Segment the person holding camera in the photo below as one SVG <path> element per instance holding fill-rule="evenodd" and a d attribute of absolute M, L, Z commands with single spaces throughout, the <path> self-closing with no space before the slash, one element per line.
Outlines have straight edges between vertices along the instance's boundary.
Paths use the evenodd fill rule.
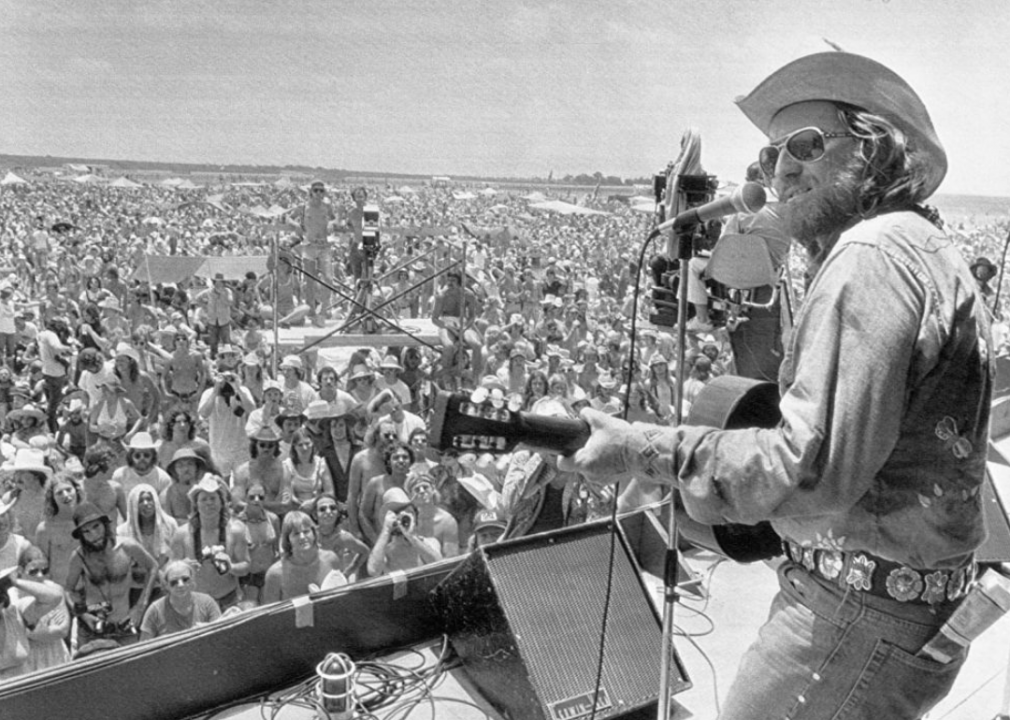
<path fill-rule="evenodd" d="M 227 477 L 239 465 L 249 459 L 248 439 L 245 432 L 245 426 L 249 416 L 255 408 L 255 403 L 249 390 L 240 384 L 235 368 L 239 356 L 233 345 L 225 344 L 218 349 L 220 371 L 212 387 L 204 391 L 199 403 L 198 410 L 200 417 L 207 421 L 212 460 L 223 476 Z"/>
<path fill-rule="evenodd" d="M 138 631 L 157 577 L 158 562 L 133 538 L 117 538 L 110 517 L 92 502 L 83 502 L 74 509 L 74 529 L 71 535 L 81 543 L 71 556 L 65 586 L 77 620 L 78 657 L 97 651 L 135 643 L 139 638 Z M 146 572 L 146 582 L 134 604 L 130 602 L 133 572 L 134 567 Z"/>
<path fill-rule="evenodd" d="M 238 579 L 248 574 L 250 562 L 247 530 L 243 522 L 232 516 L 229 503 L 229 495 L 223 480 L 218 476 L 207 474 L 188 493 L 191 509 L 188 523 L 177 529 L 170 543 L 172 558 L 194 561 L 197 565 L 195 572 L 195 589 L 213 597 L 223 612 L 243 600 Z"/>
<path fill-rule="evenodd" d="M 43 567 L 47 565 L 39 550 L 30 547 L 19 565 L 0 572 L 0 682 L 56 663 L 40 663 L 33 655 L 33 635 L 42 618 L 51 611 L 58 610 L 63 602 L 62 589 L 55 583 L 45 578 L 45 571 L 37 572 L 36 566 Z"/>
<path fill-rule="evenodd" d="M 370 577 L 375 577 L 395 571 L 402 571 L 422 566 L 443 559 L 438 539 L 421 535 L 418 530 L 418 512 L 403 490 L 397 488 L 387 493 L 381 530 L 369 555 L 367 566 Z"/>

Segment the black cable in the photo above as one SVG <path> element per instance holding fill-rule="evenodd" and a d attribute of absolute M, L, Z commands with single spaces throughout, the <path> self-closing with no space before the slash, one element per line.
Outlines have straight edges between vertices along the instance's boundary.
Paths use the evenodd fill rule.
<path fill-rule="evenodd" d="M 605 645 L 609 612 L 612 597 L 614 562 L 616 550 L 617 526 L 617 512 L 619 496 L 618 489 L 615 486 L 614 499 L 610 521 L 611 522 L 607 579 L 601 625 L 600 640 L 594 692 L 590 720 L 596 720 L 599 697 L 602 686 L 602 677 L 605 654 Z M 631 312 L 631 323 L 628 356 L 628 371 L 624 391 L 622 419 L 627 421 L 631 387 L 633 380 L 633 365 L 635 358 L 636 336 L 639 298 L 641 291 L 641 276 L 646 252 L 651 244 L 660 235 L 653 230 L 649 234 L 642 246 L 636 268 L 635 283 Z"/>

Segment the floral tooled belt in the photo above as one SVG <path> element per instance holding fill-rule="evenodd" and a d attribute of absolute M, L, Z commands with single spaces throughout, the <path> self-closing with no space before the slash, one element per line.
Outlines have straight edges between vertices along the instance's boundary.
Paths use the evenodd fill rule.
<path fill-rule="evenodd" d="M 977 567 L 974 560 L 958 568 L 927 570 L 917 569 L 861 551 L 842 551 L 818 549 L 802 546 L 786 539 L 783 544 L 787 557 L 812 573 L 841 587 L 903 602 L 933 605 L 959 599 L 965 595 L 975 578 Z"/>

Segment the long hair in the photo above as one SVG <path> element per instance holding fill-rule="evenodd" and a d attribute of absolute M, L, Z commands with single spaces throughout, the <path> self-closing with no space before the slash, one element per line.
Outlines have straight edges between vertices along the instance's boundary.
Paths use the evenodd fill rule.
<path fill-rule="evenodd" d="M 307 463 L 313 464 L 316 458 L 315 443 L 304 429 L 300 427 L 292 436 L 289 456 L 293 464 L 301 463 L 297 449 L 299 442 L 304 441 L 309 441 L 311 446 Z"/>
<path fill-rule="evenodd" d="M 155 509 L 154 520 L 154 534 L 150 546 L 160 554 L 170 555 L 170 540 L 178 526 L 177 522 L 164 511 L 157 493 L 151 485 L 144 483 L 140 483 L 132 488 L 127 498 L 127 512 L 126 519 L 119 525 L 116 536 L 133 538 L 147 549 L 148 546 L 140 527 L 139 512 L 139 504 L 141 495 L 146 492 L 152 496 Z"/>
<path fill-rule="evenodd" d="M 199 560 L 205 541 L 202 537 L 202 531 L 198 508 L 198 495 L 192 499 L 188 523 L 192 535 L 194 555 Z M 227 529 L 230 516 L 229 502 L 226 493 L 220 487 L 217 493 L 221 501 L 221 508 L 219 516 L 219 532 L 215 544 L 226 545 Z"/>
<path fill-rule="evenodd" d="M 861 169 L 857 177 L 857 202 L 859 215 L 865 218 L 891 211 L 909 209 L 927 199 L 927 183 L 929 176 L 925 158 L 917 152 L 910 137 L 888 119 L 852 106 L 839 103 L 839 116 L 860 143 L 859 154 Z"/>
<path fill-rule="evenodd" d="M 187 440 L 193 440 L 196 433 L 196 426 L 192 414 L 187 410 L 180 407 L 169 412 L 165 417 L 162 427 L 162 438 L 169 442 L 172 438 L 174 425 L 177 417 L 182 416 L 187 419 L 189 428 L 187 436 Z"/>
<path fill-rule="evenodd" d="M 76 495 L 75 507 L 82 502 L 83 497 L 81 487 L 70 473 L 60 472 L 53 475 L 46 483 L 44 487 L 44 516 L 47 518 L 55 517 L 59 511 L 59 506 L 55 499 L 55 490 L 57 485 L 62 484 L 68 484 L 72 486 Z M 73 513 L 73 507 L 69 511 Z"/>

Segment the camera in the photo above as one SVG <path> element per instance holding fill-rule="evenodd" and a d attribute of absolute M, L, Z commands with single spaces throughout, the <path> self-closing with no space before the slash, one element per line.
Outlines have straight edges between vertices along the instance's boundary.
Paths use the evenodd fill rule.
<path fill-rule="evenodd" d="M 86 605 L 86 612 L 96 617 L 93 623 L 92 630 L 97 635 L 103 635 L 110 629 L 108 621 L 108 616 L 112 610 L 111 602 L 103 601 L 104 602 Z"/>
<path fill-rule="evenodd" d="M 379 209 L 377 205 L 365 205 L 362 211 L 362 233 L 361 244 L 362 250 L 368 260 L 373 261 L 378 255 L 380 248 L 379 215 Z"/>
<path fill-rule="evenodd" d="M 410 531 L 413 526 L 414 519 L 412 515 L 408 513 L 401 513 L 398 517 L 398 524 L 400 528 L 404 531 Z"/>
<path fill-rule="evenodd" d="M 214 568 L 219 575 L 224 575 L 228 573 L 231 568 L 231 563 L 227 556 L 223 555 L 225 551 L 222 546 L 209 546 L 203 548 L 201 556 L 201 562 L 211 562 Z"/>

